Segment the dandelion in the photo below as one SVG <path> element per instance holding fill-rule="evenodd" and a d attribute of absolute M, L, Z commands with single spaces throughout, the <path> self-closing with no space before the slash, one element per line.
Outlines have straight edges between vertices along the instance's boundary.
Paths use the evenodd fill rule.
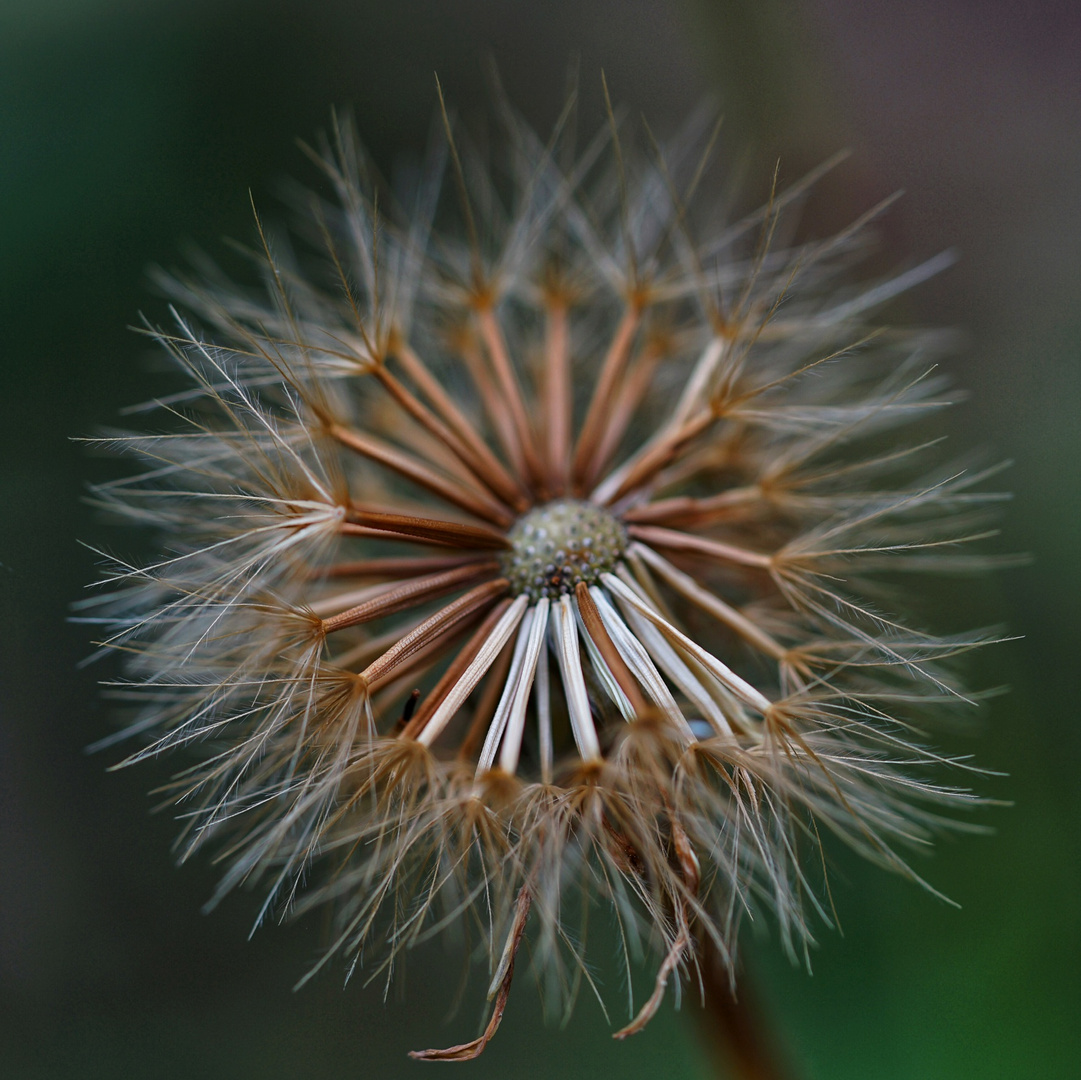
<path fill-rule="evenodd" d="M 126 764 L 174 751 L 188 760 L 166 789 L 182 815 L 181 857 L 216 841 L 225 867 L 218 894 L 258 881 L 267 896 L 261 915 L 333 904 L 338 922 L 329 950 L 388 978 L 409 947 L 454 925 L 469 935 L 487 968 L 492 1017 L 478 1040 L 418 1057 L 464 1059 L 479 1054 L 498 1027 L 523 939 L 548 1002 L 567 1009 L 583 984 L 599 990 L 584 930 L 591 909 L 613 913 L 625 956 L 629 1035 L 645 1026 L 669 989 L 694 980 L 707 952 L 734 973 L 740 920 L 769 911 L 788 952 L 805 955 L 816 923 L 830 924 L 817 850 L 829 831 L 874 861 L 913 877 L 904 850 L 924 844 L 971 795 L 933 779 L 947 761 L 926 744 L 921 724 L 965 699 L 948 664 L 986 635 L 933 636 L 893 615 L 899 573 L 973 569 L 961 546 L 983 534 L 992 497 L 977 490 L 985 475 L 935 464 L 934 442 L 905 435 L 947 400 L 933 363 L 942 339 L 926 331 L 872 327 L 883 303 L 942 269 L 943 256 L 889 279 L 847 286 L 879 206 L 827 241 L 792 243 L 791 221 L 817 172 L 732 222 L 710 194 L 715 133 L 697 116 L 671 144 L 631 139 L 615 114 L 577 151 L 571 104 L 544 143 L 503 104 L 504 150 L 494 163 L 470 148 L 443 110 L 445 133 L 400 210 L 381 189 L 347 122 L 311 153 L 334 197 L 298 195 L 301 248 L 257 225 L 261 288 L 240 289 L 208 266 L 196 278 L 162 278 L 178 305 L 174 330 L 152 330 L 192 385 L 147 407 L 167 419 L 167 432 L 105 439 L 145 463 L 141 474 L 96 488 L 101 505 L 166 536 L 166 553 L 148 566 L 116 564 L 90 612 L 128 667 L 111 689 L 137 711 L 125 734 L 144 737 Z M 633 1000 L 634 963 L 652 957 L 653 991 Z"/>

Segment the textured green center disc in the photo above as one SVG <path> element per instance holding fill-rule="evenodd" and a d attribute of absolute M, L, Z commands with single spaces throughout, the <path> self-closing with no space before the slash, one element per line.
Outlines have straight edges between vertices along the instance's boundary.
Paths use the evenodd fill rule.
<path fill-rule="evenodd" d="M 543 597 L 556 598 L 573 590 L 579 581 L 592 584 L 598 581 L 601 573 L 613 571 L 626 548 L 627 536 L 622 524 L 606 510 L 587 502 L 567 499 L 554 501 L 535 508 L 524 515 L 513 525 L 508 534 L 513 547 L 502 556 L 503 572 L 510 581 L 513 594 L 527 594 L 533 602 Z"/>

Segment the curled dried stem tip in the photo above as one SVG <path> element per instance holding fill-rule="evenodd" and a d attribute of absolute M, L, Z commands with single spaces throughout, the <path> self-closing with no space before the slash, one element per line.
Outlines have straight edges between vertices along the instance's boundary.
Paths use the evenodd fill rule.
<path fill-rule="evenodd" d="M 515 904 L 515 916 L 496 975 L 494 986 L 496 990 L 494 1003 L 489 1021 L 482 1035 L 469 1042 L 442 1049 L 433 1049 L 409 1052 L 409 1056 L 415 1060 L 436 1061 L 468 1061 L 478 1058 L 499 1028 L 509 994 L 514 970 L 515 958 L 523 936 L 532 900 L 531 893 L 525 885 L 518 892 Z"/>
<path fill-rule="evenodd" d="M 614 1039 L 622 1040 L 641 1031 L 655 1015 L 663 1000 L 670 975 L 681 963 L 687 953 L 694 949 L 686 901 L 682 896 L 675 900 L 675 915 L 678 932 L 658 970 L 653 991 L 631 1023 L 613 1034 Z M 689 838 L 673 809 L 666 798 L 665 802 L 672 839 L 673 852 L 680 866 L 680 873 L 688 896 L 692 898 L 697 895 L 700 882 L 700 869 L 699 862 Z"/>
<path fill-rule="evenodd" d="M 685 954 L 691 946 L 691 938 L 684 918 L 680 918 L 681 927 L 658 971 L 653 992 L 644 1004 L 630 1024 L 614 1033 L 613 1038 L 622 1040 L 643 1030 L 656 1013 L 664 997 L 669 977 L 682 961 Z"/>

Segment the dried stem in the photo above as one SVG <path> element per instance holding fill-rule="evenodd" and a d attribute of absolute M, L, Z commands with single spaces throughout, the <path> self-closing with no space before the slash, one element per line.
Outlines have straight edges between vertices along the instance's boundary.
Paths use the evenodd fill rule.
<path fill-rule="evenodd" d="M 614 1033 L 613 1038 L 622 1040 L 643 1030 L 656 1013 L 662 1003 L 667 987 L 668 980 L 672 973 L 679 965 L 691 944 L 689 935 L 685 928 L 681 929 L 660 966 L 657 974 L 653 991 L 630 1024 Z"/>
<path fill-rule="evenodd" d="M 464 617 L 438 628 L 408 657 L 369 683 L 370 694 L 385 690 L 388 696 L 394 696 L 399 683 L 405 679 L 414 679 L 429 668 L 468 631 L 472 622 L 476 619 L 479 608 L 467 612 Z"/>
<path fill-rule="evenodd" d="M 703 587 L 689 575 L 681 571 L 650 548 L 642 544 L 635 544 L 632 549 L 673 588 L 694 604 L 711 614 L 761 651 L 777 660 L 783 660 L 787 654 L 786 648 L 752 620 Z"/>
<path fill-rule="evenodd" d="M 493 665 L 487 677 L 479 700 L 475 708 L 468 728 L 459 745 L 457 756 L 460 761 L 472 760 L 489 727 L 504 688 L 514 649 L 515 638 L 511 637 L 506 644 Z"/>
<path fill-rule="evenodd" d="M 526 469 L 522 450 L 510 412 L 504 405 L 500 390 L 493 378 L 488 364 L 472 331 L 463 329 L 456 336 L 455 347 L 466 368 L 475 387 L 494 431 L 509 461 L 513 465 L 519 479 L 525 475 Z M 523 484 L 522 491 L 530 490 Z"/>
<path fill-rule="evenodd" d="M 676 897 L 673 903 L 673 913 L 678 931 L 656 975 L 654 990 L 630 1024 L 614 1034 L 614 1038 L 621 1040 L 642 1030 L 656 1013 L 664 997 L 669 977 L 677 969 L 693 946 L 690 923 L 688 917 L 688 901 L 697 897 L 700 884 L 700 864 L 689 837 L 669 801 L 665 797 L 664 802 L 672 840 L 673 853 L 680 869 L 684 894 Z"/>
<path fill-rule="evenodd" d="M 679 496 L 656 501 L 628 509 L 623 516 L 626 520 L 641 523 L 661 523 L 666 525 L 699 526 L 732 516 L 735 509 L 763 499 L 761 489 L 757 486 L 731 488 L 713 496 L 698 498 L 687 496 Z"/>

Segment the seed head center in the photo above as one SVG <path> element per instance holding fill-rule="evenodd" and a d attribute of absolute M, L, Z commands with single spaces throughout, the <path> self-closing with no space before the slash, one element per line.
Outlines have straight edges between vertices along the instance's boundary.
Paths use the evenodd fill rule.
<path fill-rule="evenodd" d="M 516 521 L 507 535 L 513 547 L 502 556 L 503 573 L 510 581 L 514 595 L 526 594 L 534 603 L 543 597 L 555 599 L 573 590 L 578 583 L 595 584 L 603 572 L 613 572 L 625 550 L 628 539 L 624 528 L 617 518 L 602 508 L 581 500 L 561 499 L 533 508 Z"/>

